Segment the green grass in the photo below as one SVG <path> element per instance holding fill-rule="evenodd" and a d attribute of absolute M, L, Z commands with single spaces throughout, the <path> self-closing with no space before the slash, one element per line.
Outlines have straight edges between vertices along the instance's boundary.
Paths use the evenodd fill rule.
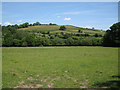
<path fill-rule="evenodd" d="M 83 30 L 83 33 L 93 34 L 97 34 L 95 33 L 103 35 L 105 34 L 105 31 L 97 30 L 87 29 L 85 28 L 81 28 L 69 25 L 63 25 L 67 28 L 66 29 L 65 31 L 59 30 L 60 26 L 61 25 L 42 25 L 38 26 L 30 26 L 27 28 L 21 28 L 17 30 L 21 30 L 32 31 L 47 31 L 45 32 L 50 31 L 50 33 L 58 33 L 62 32 L 67 33 L 78 33 L 79 28 L 81 30 Z"/>
<path fill-rule="evenodd" d="M 117 78 L 113 78 L 113 76 L 116 76 L 118 72 L 118 50 L 117 48 L 107 47 L 3 47 L 2 50 L 2 60 L 3 70 L 2 74 L 3 82 L 3 88 L 9 88 L 18 87 L 27 88 L 31 87 L 44 88 L 92 88 L 98 87 L 104 83 L 110 81 L 117 80 Z M 110 87 L 108 86 L 100 86 L 103 87 Z"/>

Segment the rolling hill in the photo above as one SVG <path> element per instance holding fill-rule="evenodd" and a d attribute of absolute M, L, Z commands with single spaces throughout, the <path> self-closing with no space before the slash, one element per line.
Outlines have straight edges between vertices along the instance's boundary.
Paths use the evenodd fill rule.
<path fill-rule="evenodd" d="M 44 32 L 48 32 L 49 31 L 51 33 L 58 33 L 62 32 L 67 33 L 73 33 L 77 34 L 78 32 L 78 30 L 82 30 L 82 33 L 80 34 L 86 34 L 93 35 L 97 33 L 98 34 L 103 36 L 105 33 L 105 31 L 101 30 L 93 29 L 83 28 L 70 25 L 64 25 L 66 28 L 66 30 L 59 30 L 59 29 L 61 25 L 41 25 L 37 26 L 30 26 L 27 28 L 21 28 L 17 30 L 26 30 L 30 32 L 37 32 L 41 31 Z"/>

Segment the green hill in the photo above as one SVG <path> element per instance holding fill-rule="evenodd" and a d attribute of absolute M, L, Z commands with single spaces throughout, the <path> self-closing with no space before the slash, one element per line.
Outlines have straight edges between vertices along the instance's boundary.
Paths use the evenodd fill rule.
<path fill-rule="evenodd" d="M 18 25 L 10 26 L 3 27 L 3 46 L 59 46 L 57 45 L 62 46 L 78 46 L 82 45 L 81 46 L 89 45 L 87 46 L 101 46 L 102 44 L 102 39 L 105 33 L 105 31 L 94 29 L 83 28 L 70 25 L 42 25 L 35 25 L 37 26 L 31 25 L 33 26 L 27 25 L 29 23 L 24 23 L 24 24 L 17 26 Z M 17 29 L 18 28 L 20 29 Z"/>
<path fill-rule="evenodd" d="M 30 26 L 27 28 L 21 28 L 17 30 L 26 30 L 32 32 L 30 31 L 35 32 L 40 32 L 38 31 L 47 32 L 49 31 L 51 33 L 58 33 L 62 32 L 67 33 L 75 33 L 75 34 L 79 33 L 78 30 L 82 30 L 82 33 L 80 34 L 88 34 L 92 35 L 96 34 L 96 33 L 100 35 L 104 35 L 105 31 L 94 29 L 83 28 L 70 25 L 64 25 L 66 28 L 66 30 L 59 30 L 59 29 L 61 25 L 42 25 L 38 26 Z"/>

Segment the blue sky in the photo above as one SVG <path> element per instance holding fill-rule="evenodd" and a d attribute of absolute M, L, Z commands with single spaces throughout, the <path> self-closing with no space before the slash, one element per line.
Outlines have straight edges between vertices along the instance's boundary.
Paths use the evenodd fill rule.
<path fill-rule="evenodd" d="M 2 5 L 2 23 L 3 25 L 14 24 L 20 24 L 26 22 L 33 23 L 39 21 L 37 22 L 44 23 L 55 23 L 59 25 L 74 25 L 74 26 L 90 28 L 94 27 L 97 29 L 102 29 L 104 30 L 109 29 L 110 26 L 115 23 L 118 22 L 118 3 L 116 2 L 3 2 Z"/>

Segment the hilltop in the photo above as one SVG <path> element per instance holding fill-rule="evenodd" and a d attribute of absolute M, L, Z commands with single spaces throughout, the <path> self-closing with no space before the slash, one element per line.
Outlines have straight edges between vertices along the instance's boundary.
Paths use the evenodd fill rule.
<path fill-rule="evenodd" d="M 101 46 L 102 44 L 102 40 L 105 33 L 105 31 L 94 29 L 85 28 L 73 26 L 71 25 L 58 25 L 50 23 L 51 24 L 41 24 L 38 22 L 31 24 L 30 24 L 27 22 L 19 25 L 15 24 L 15 25 L 2 26 L 3 32 L 2 31 L 3 37 L 3 46 L 20 46 L 24 47 L 29 46 Z"/>
<path fill-rule="evenodd" d="M 94 29 L 90 29 L 86 28 L 78 27 L 70 25 L 64 25 L 66 28 L 66 30 L 59 30 L 60 26 L 64 26 L 62 25 L 41 25 L 37 26 L 29 26 L 26 28 L 21 28 L 17 30 L 25 30 L 31 32 L 50 32 L 51 34 L 54 33 L 54 34 L 57 33 L 62 33 L 60 32 L 67 33 L 71 33 L 78 34 L 79 33 L 78 30 L 81 30 L 82 31 L 81 35 L 82 34 L 96 35 L 94 34 L 102 35 L 102 37 L 105 33 L 105 31 L 101 30 Z"/>

